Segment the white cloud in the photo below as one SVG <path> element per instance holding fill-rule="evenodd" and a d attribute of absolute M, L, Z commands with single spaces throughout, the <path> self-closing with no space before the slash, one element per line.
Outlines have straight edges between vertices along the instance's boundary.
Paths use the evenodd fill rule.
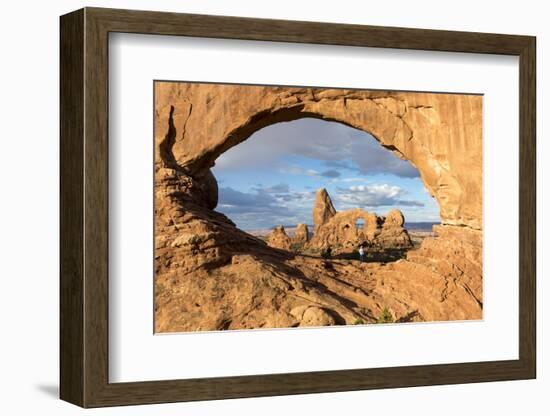
<path fill-rule="evenodd" d="M 346 177 L 344 178 L 335 178 L 330 180 L 330 183 L 341 183 L 360 182 L 365 182 L 365 178 L 363 177 Z"/>
<path fill-rule="evenodd" d="M 357 130 L 339 123 L 309 118 L 288 122 L 278 123 L 259 130 L 244 142 L 229 150 L 220 156 L 216 162 L 215 172 L 264 167 L 279 167 L 289 156 L 294 155 L 324 161 L 329 169 L 321 173 L 313 170 L 300 170 L 296 167 L 286 168 L 287 173 L 304 174 L 311 176 L 322 175 L 327 172 L 338 172 L 338 169 L 351 169 L 363 175 L 382 173 L 388 173 L 410 178 L 418 177 L 418 171 L 408 162 L 400 159 L 382 146 L 370 135 L 365 132 Z"/>
<path fill-rule="evenodd" d="M 347 208 L 354 207 L 363 207 L 399 206 L 416 207 L 423 207 L 424 203 L 413 200 L 408 200 L 403 198 L 406 194 L 399 186 L 384 184 L 374 184 L 370 185 L 353 185 L 348 188 L 338 188 L 335 196 L 338 202 L 343 206 Z"/>
<path fill-rule="evenodd" d="M 304 169 L 300 167 L 296 166 L 292 166 L 288 167 L 284 167 L 279 170 L 282 174 L 302 175 L 314 177 L 319 177 L 323 175 L 319 172 L 313 169 Z"/>
<path fill-rule="evenodd" d="M 395 197 L 399 195 L 402 191 L 399 186 L 393 186 L 386 184 L 375 184 L 371 185 L 358 185 L 350 186 L 350 190 L 355 192 L 359 191 L 361 192 L 374 193 L 384 195 L 388 197 Z"/>

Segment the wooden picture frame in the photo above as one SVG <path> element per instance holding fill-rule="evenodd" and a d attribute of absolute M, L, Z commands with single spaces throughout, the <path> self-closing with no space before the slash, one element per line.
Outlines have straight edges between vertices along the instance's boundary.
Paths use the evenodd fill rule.
<path fill-rule="evenodd" d="M 92 8 L 85 8 L 63 16 L 60 21 L 61 105 L 61 174 L 60 311 L 60 395 L 62 399 L 83 407 L 93 407 L 327 392 L 525 379 L 536 378 L 536 151 L 535 147 L 536 117 L 536 41 L 534 37 L 524 36 L 275 20 Z M 519 360 L 514 360 L 297 373 L 122 383 L 110 383 L 108 377 L 108 44 L 109 32 L 116 32 L 354 46 L 510 55 L 519 56 L 520 182 L 519 232 L 520 238 L 519 269 Z"/>

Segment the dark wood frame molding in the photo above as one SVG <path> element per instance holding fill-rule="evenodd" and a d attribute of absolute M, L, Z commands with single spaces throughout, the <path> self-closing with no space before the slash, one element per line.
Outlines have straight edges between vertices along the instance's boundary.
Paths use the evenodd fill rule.
<path fill-rule="evenodd" d="M 536 111 L 536 38 L 526 36 L 444 31 L 215 16 L 92 8 L 84 8 L 60 18 L 61 109 L 60 246 L 60 394 L 62 399 L 83 407 L 90 407 L 345 391 L 370 389 L 527 379 L 536 377 Z M 108 66 L 108 35 L 115 32 L 356 46 L 513 55 L 519 56 L 520 68 L 520 144 L 520 198 L 519 337 L 519 360 L 281 374 L 123 383 L 109 383 L 108 376 Z"/>

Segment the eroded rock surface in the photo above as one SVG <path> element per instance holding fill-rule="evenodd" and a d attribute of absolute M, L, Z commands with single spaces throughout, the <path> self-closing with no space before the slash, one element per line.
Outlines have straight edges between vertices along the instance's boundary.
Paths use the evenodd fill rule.
<path fill-rule="evenodd" d="M 436 321 L 482 319 L 482 268 L 479 262 L 481 250 L 481 232 L 461 229 L 457 234 L 455 227 L 442 226 L 437 229 L 438 237 L 425 240 L 420 249 L 409 251 L 407 258 L 393 263 L 362 263 L 350 260 L 325 260 L 272 249 L 241 239 L 240 250 L 235 250 L 230 260 L 212 267 L 196 267 L 192 263 L 157 275 L 156 298 L 156 330 L 160 332 L 337 325 L 361 323 L 375 324 L 386 308 L 396 322 Z"/>
<path fill-rule="evenodd" d="M 277 248 L 285 250 L 290 250 L 291 246 L 291 240 L 286 233 L 284 226 L 281 225 L 274 228 L 269 236 L 268 241 L 268 245 L 271 247 Z"/>
<path fill-rule="evenodd" d="M 385 308 L 399 322 L 482 318 L 481 115 L 481 97 L 463 95 L 241 86 L 174 83 L 156 83 L 155 234 L 155 331 L 160 332 L 353 324 L 359 322 L 374 323 Z M 326 260 L 271 248 L 263 241 L 240 230 L 224 215 L 215 211 L 217 200 L 217 184 L 209 169 L 220 154 L 249 137 L 255 131 L 274 122 L 292 120 L 302 117 L 315 117 L 342 122 L 370 133 L 397 156 L 408 159 L 417 167 L 428 190 L 438 200 L 441 210 L 442 225 L 436 228 L 436 237 L 425 239 L 419 249 L 409 251 L 406 258 L 392 263 L 362 263 L 350 260 Z M 402 220 L 396 212 L 387 215 L 378 235 L 394 238 Z M 319 217 L 327 224 L 338 216 L 327 204 Z"/>

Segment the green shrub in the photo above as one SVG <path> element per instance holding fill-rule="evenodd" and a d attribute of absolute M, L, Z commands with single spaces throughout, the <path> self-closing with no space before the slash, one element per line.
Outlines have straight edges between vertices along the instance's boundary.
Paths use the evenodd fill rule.
<path fill-rule="evenodd" d="M 384 307 L 384 308 L 381 313 L 377 320 L 377 323 L 381 324 L 390 323 L 394 323 L 394 319 L 391 313 L 387 307 Z"/>
<path fill-rule="evenodd" d="M 302 243 L 291 243 L 290 249 L 294 252 L 302 252 L 304 247 L 304 244 Z"/>

